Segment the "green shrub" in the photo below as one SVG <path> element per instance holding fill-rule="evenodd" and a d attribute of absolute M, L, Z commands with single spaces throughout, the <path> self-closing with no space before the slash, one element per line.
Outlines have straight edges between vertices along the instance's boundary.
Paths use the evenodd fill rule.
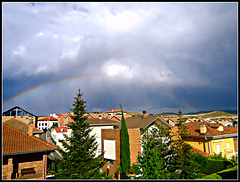
<path fill-rule="evenodd" d="M 199 165 L 199 166 L 200 171 L 198 172 L 202 173 L 205 169 L 207 165 L 208 167 L 208 159 L 201 154 L 197 152 L 193 152 L 192 154 L 193 160 L 197 162 Z"/>
<path fill-rule="evenodd" d="M 215 172 L 214 174 L 208 175 L 201 178 L 202 179 L 222 179 L 222 177 L 221 176 L 216 174 Z"/>
<path fill-rule="evenodd" d="M 222 170 L 227 168 L 227 166 L 231 164 L 231 162 L 222 160 L 208 159 L 208 165 L 203 169 L 202 173 L 209 174 L 215 173 Z"/>

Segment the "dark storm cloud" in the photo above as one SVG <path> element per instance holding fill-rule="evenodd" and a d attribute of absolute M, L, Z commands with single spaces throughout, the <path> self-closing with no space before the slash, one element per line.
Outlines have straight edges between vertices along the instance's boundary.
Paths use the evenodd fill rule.
<path fill-rule="evenodd" d="M 179 108 L 187 112 L 203 108 L 220 109 L 236 109 L 237 55 L 237 3 L 231 3 L 35 3 L 33 7 L 32 3 L 3 3 L 3 100 L 5 101 L 18 94 L 45 84 L 59 82 L 59 84 L 46 87 L 26 95 L 5 105 L 6 110 L 14 104 L 25 106 L 36 113 L 67 112 L 79 87 L 83 92 L 87 103 L 88 111 L 101 111 L 118 108 L 121 103 L 125 110 L 138 111 L 146 110 L 153 113 L 159 113 L 165 111 L 172 111 L 177 112 Z M 73 83 L 70 79 L 78 77 Z M 66 82 L 61 82 L 61 80 L 70 80 Z"/>

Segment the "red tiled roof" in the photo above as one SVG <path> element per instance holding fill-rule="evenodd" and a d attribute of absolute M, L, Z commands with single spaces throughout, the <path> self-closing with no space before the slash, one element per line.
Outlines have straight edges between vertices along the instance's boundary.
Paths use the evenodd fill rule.
<path fill-rule="evenodd" d="M 67 132 L 68 128 L 69 127 L 55 127 L 54 130 L 55 128 L 56 132 Z M 63 129 L 63 131 L 60 130 Z"/>
<path fill-rule="evenodd" d="M 220 123 L 210 123 L 203 121 L 205 122 L 191 122 L 183 124 L 189 128 L 187 130 L 190 135 L 201 135 L 200 132 L 200 125 L 205 124 L 207 132 L 204 134 L 207 136 L 215 136 L 220 135 L 233 134 L 238 132 L 237 129 L 238 128 L 229 127 L 225 127 Z M 223 131 L 219 131 L 216 129 L 220 126 L 223 126 Z"/>
<path fill-rule="evenodd" d="M 43 119 L 38 119 L 38 121 L 58 121 L 58 119 L 52 116 L 48 116 L 50 117 L 41 118 Z"/>
<path fill-rule="evenodd" d="M 111 110 L 109 111 L 104 112 L 107 113 L 112 113 L 117 112 L 121 112 L 121 110 Z M 125 113 L 126 113 L 126 111 L 122 111 Z"/>
<path fill-rule="evenodd" d="M 197 148 L 193 147 L 192 150 L 201 154 L 206 157 L 209 157 L 209 154 Z"/>
<path fill-rule="evenodd" d="M 34 136 L 30 136 L 25 132 L 21 131 L 17 129 L 7 125 L 3 123 L 2 130 L 3 139 L 3 143 L 2 147 L 3 155 L 10 154 L 23 153 L 30 152 L 34 152 L 47 151 L 56 150 L 57 148 L 57 146 L 53 145 L 52 144 L 47 142 L 44 140 Z"/>

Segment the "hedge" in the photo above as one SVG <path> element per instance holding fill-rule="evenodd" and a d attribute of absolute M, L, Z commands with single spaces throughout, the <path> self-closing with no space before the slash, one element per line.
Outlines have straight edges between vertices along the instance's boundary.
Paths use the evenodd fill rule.
<path fill-rule="evenodd" d="M 227 161 L 220 160 L 208 159 L 208 164 L 204 170 L 203 169 L 203 173 L 208 174 L 212 174 L 227 168 L 227 166 L 231 164 L 231 162 Z"/>

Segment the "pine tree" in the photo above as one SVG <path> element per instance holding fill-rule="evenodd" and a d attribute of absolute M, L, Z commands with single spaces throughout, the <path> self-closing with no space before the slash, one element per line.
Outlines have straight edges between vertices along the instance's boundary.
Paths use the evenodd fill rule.
<path fill-rule="evenodd" d="M 129 136 L 127 127 L 123 112 L 122 106 L 120 105 L 122 113 L 121 130 L 121 166 L 122 172 L 124 175 L 127 174 L 130 168 L 130 149 Z"/>
<path fill-rule="evenodd" d="M 138 156 L 138 172 L 142 175 L 139 179 L 169 179 L 171 176 L 171 172 L 169 169 L 169 165 L 171 161 L 173 155 L 171 155 L 173 152 L 170 147 L 172 141 L 171 138 L 170 131 L 164 127 L 159 125 L 156 125 L 156 127 L 149 129 L 148 128 L 144 129 L 144 133 L 142 137 L 142 146 L 143 150 L 142 154 Z"/>
<path fill-rule="evenodd" d="M 103 166 L 105 162 L 103 160 L 103 153 L 96 157 L 96 153 L 98 144 L 97 144 L 95 135 L 89 135 L 92 129 L 87 121 L 87 117 L 83 115 L 86 113 L 85 104 L 86 102 L 82 99 L 82 95 L 79 88 L 77 95 L 73 104 L 74 108 L 70 110 L 75 114 L 71 116 L 74 121 L 70 126 L 72 130 L 72 134 L 69 137 L 65 135 L 65 140 L 60 140 L 65 150 L 59 149 L 60 154 L 62 155 L 62 159 L 58 161 L 57 166 L 57 170 L 55 174 L 55 178 L 60 179 L 97 179 L 102 178 L 103 174 L 100 170 Z"/>
<path fill-rule="evenodd" d="M 188 137 L 187 127 L 183 124 L 185 121 L 184 117 L 183 119 L 181 110 L 179 110 L 179 116 L 178 123 L 177 121 L 176 125 L 178 128 L 177 134 L 177 138 L 173 143 L 172 148 L 175 152 L 175 154 L 173 159 L 173 163 L 170 167 L 172 171 L 173 169 L 175 172 L 171 178 L 180 179 L 194 179 L 199 171 L 199 167 L 198 162 L 194 161 L 192 149 L 192 146 L 184 141 L 183 139 L 187 137 Z"/>

